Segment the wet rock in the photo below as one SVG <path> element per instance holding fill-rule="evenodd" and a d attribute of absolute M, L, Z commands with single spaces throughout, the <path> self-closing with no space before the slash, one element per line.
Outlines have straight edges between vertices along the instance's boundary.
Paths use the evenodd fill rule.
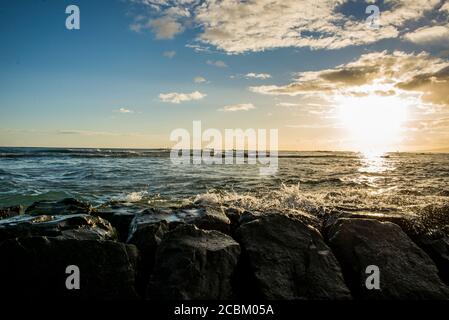
<path fill-rule="evenodd" d="M 428 233 L 418 236 L 414 239 L 417 244 L 430 256 L 435 263 L 439 271 L 440 278 L 447 284 L 449 285 L 449 233 L 441 232 Z"/>
<path fill-rule="evenodd" d="M 114 202 L 100 207 L 91 213 L 93 216 L 97 216 L 102 218 L 108 221 L 117 231 L 119 240 L 125 243 L 128 238 L 131 223 L 137 214 L 142 211 L 140 208 L 123 204 L 119 202 Z"/>
<path fill-rule="evenodd" d="M 128 243 L 135 245 L 140 250 L 141 259 L 138 268 L 137 284 L 138 283 L 137 289 L 140 294 L 144 295 L 148 283 L 153 270 L 156 252 L 157 249 L 162 240 L 163 236 L 169 231 L 169 225 L 164 219 L 162 221 L 155 223 L 145 225 L 145 224 L 136 225 L 136 229 L 132 232 L 131 236 L 128 240 Z"/>
<path fill-rule="evenodd" d="M 92 207 L 88 204 L 73 198 L 67 198 L 60 201 L 45 200 L 36 202 L 29 207 L 27 209 L 25 213 L 31 215 L 35 216 L 40 215 L 63 215 L 84 214 L 88 214 L 92 212 Z"/>
<path fill-rule="evenodd" d="M 339 211 L 337 212 L 331 212 L 327 215 L 325 217 L 323 221 L 322 231 L 324 235 L 327 235 L 329 230 L 339 219 L 343 218 L 366 219 L 371 219 L 376 220 L 382 222 L 391 222 L 401 227 L 404 232 L 410 236 L 416 233 L 415 223 L 414 222 L 413 217 L 405 216 L 400 214 L 392 213 L 384 213 L 362 212 L 353 212 Z"/>
<path fill-rule="evenodd" d="M 24 209 L 23 206 L 19 205 L 17 206 L 15 206 L 3 208 L 0 209 L 0 219 L 3 219 L 12 217 L 17 216 L 23 214 Z"/>
<path fill-rule="evenodd" d="M 105 220 L 99 217 L 95 217 L 81 214 L 82 215 L 73 215 L 51 216 L 47 215 L 35 216 L 23 215 L 0 220 L 0 242 L 9 239 L 19 237 L 46 236 L 49 237 L 65 239 L 92 240 L 117 240 L 116 230 Z"/>
<path fill-rule="evenodd" d="M 226 215 L 221 207 L 200 207 L 202 208 L 185 209 L 180 212 L 186 212 L 188 216 L 192 216 L 194 217 L 185 219 L 186 223 L 190 223 L 194 224 L 199 228 L 206 230 L 216 230 L 228 234 L 230 233 L 230 219 Z"/>
<path fill-rule="evenodd" d="M 438 271 L 435 265 L 428 255 L 415 244 L 402 230 L 398 225 L 388 222 L 381 222 L 374 219 L 341 218 L 329 229 L 329 243 L 335 255 L 340 262 L 348 285 L 355 297 L 363 299 L 449 299 L 449 292 L 438 276 Z M 366 268 L 371 265 L 379 266 L 380 274 L 380 290 L 368 290 L 365 283 L 367 278 Z"/>
<path fill-rule="evenodd" d="M 138 298 L 134 289 L 135 279 L 135 264 L 137 260 L 137 249 L 133 246 L 111 241 L 60 239 L 41 237 L 31 237 L 29 238 L 15 238 L 0 243 L 0 256 L 2 260 L 0 267 L 0 280 L 2 291 L 12 299 L 59 299 L 63 298 L 78 299 L 133 299 Z M 66 268 L 71 265 L 79 267 L 80 279 L 80 290 L 68 290 L 66 286 L 66 280 L 73 272 L 66 273 Z"/>
<path fill-rule="evenodd" d="M 236 236 L 242 247 L 242 261 L 239 277 L 240 288 L 242 297 L 256 297 L 266 299 L 285 299 L 289 300 L 298 299 L 350 299 L 350 293 L 344 282 L 338 262 L 318 231 L 299 220 L 281 215 L 267 215 L 243 224 L 237 229 Z"/>
<path fill-rule="evenodd" d="M 220 232 L 202 230 L 192 225 L 181 225 L 166 234 L 157 251 L 153 277 L 148 289 L 149 298 L 174 300 L 183 299 L 190 300 L 205 299 L 228 299 L 233 297 L 231 279 L 238 261 L 240 250 L 239 244 L 230 237 Z"/>
<path fill-rule="evenodd" d="M 135 216 L 130 226 L 130 238 L 135 230 L 142 226 L 157 223 L 161 221 L 166 221 L 170 226 L 171 229 L 177 225 L 186 223 L 189 224 L 193 224 L 202 229 L 209 230 L 216 230 L 225 233 L 230 233 L 230 220 L 225 214 L 222 208 L 202 207 L 182 207 L 184 208 L 168 209 L 161 209 L 151 208 L 146 210 Z"/>

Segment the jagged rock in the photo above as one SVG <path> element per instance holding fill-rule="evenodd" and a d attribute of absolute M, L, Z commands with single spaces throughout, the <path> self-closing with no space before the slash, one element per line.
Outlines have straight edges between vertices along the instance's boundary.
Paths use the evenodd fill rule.
<path fill-rule="evenodd" d="M 92 212 L 92 207 L 88 204 L 73 198 L 67 198 L 60 201 L 45 200 L 36 202 L 29 207 L 27 209 L 25 213 L 31 215 L 35 216 L 40 215 L 63 215 L 84 214 L 88 214 Z"/>
<path fill-rule="evenodd" d="M 334 253 L 340 262 L 348 285 L 355 297 L 365 299 L 449 299 L 449 292 L 438 276 L 438 270 L 433 262 L 426 253 L 422 250 L 395 224 L 388 222 L 381 222 L 374 219 L 341 218 L 329 230 L 329 242 Z M 367 290 L 365 282 L 368 276 L 365 269 L 371 265 L 379 266 L 380 274 L 380 290 Z"/>
<path fill-rule="evenodd" d="M 430 256 L 435 263 L 439 271 L 439 274 L 442 280 L 447 284 L 449 284 L 449 238 L 448 233 L 440 232 L 431 233 L 420 235 L 414 238 L 415 242 Z"/>
<path fill-rule="evenodd" d="M 214 207 L 203 207 L 199 208 L 185 209 L 181 212 L 187 212 L 189 217 L 185 221 L 188 223 L 193 223 L 199 228 L 206 230 L 216 230 L 228 234 L 230 233 L 230 219 L 226 215 L 221 207 L 220 208 Z M 192 214 L 193 218 L 189 218 Z"/>
<path fill-rule="evenodd" d="M 19 205 L 17 206 L 15 206 L 3 208 L 0 209 L 0 219 L 3 219 L 12 217 L 17 216 L 22 214 L 24 210 L 23 206 Z"/>
<path fill-rule="evenodd" d="M 137 249 L 133 246 L 111 241 L 60 239 L 41 237 L 31 237 L 29 238 L 15 238 L 0 243 L 0 256 L 2 260 L 0 267 L 0 277 L 1 289 L 11 299 L 45 299 L 54 298 L 59 299 L 63 298 L 100 299 L 133 299 L 138 298 L 134 289 L 135 277 L 135 264 L 137 260 Z M 66 274 L 66 269 L 70 264 L 79 267 L 80 277 L 80 290 L 68 290 L 66 286 L 66 280 L 72 273 Z"/>
<path fill-rule="evenodd" d="M 167 233 L 157 249 L 154 271 L 148 290 L 148 297 L 155 299 L 164 299 L 173 300 L 184 299 L 188 300 L 207 299 L 228 299 L 233 297 L 231 279 L 238 261 L 240 250 L 240 245 L 230 237 L 218 231 L 209 231 L 198 229 L 195 225 L 182 225 Z"/>
<path fill-rule="evenodd" d="M 54 216 L 44 215 L 36 216 L 22 215 L 6 219 L 0 220 L 0 242 L 9 239 L 19 237 L 44 236 L 57 238 L 85 240 L 117 240 L 116 230 L 105 220 L 99 217 L 95 217 L 81 214 L 82 215 L 70 215 Z"/>
<path fill-rule="evenodd" d="M 341 211 L 337 212 L 331 212 L 325 217 L 323 222 L 322 231 L 325 236 L 327 235 L 329 230 L 338 220 L 342 218 L 367 219 L 371 219 L 376 220 L 382 222 L 391 222 L 401 227 L 404 232 L 410 236 L 416 234 L 415 224 L 413 219 L 414 217 L 405 216 L 400 214 L 390 213 L 382 213 L 360 212 L 350 212 Z"/>
<path fill-rule="evenodd" d="M 140 262 L 138 266 L 137 289 L 140 294 L 144 295 L 148 283 L 150 279 L 150 276 L 153 270 L 156 251 L 163 237 L 169 230 L 169 225 L 165 220 L 159 221 L 161 222 L 146 225 L 144 224 L 136 225 L 136 229 L 133 232 L 128 240 L 128 243 L 133 244 L 139 249 L 141 256 Z"/>
<path fill-rule="evenodd" d="M 267 215 L 243 224 L 236 230 L 236 236 L 242 247 L 242 258 L 241 271 L 239 277 L 240 288 L 243 296 L 256 297 L 267 299 L 291 300 L 296 299 L 350 299 L 351 295 L 344 282 L 338 262 L 318 231 L 299 220 L 281 215 Z"/>
<path fill-rule="evenodd" d="M 124 242 L 128 239 L 131 223 L 137 214 L 142 211 L 139 207 L 132 206 L 119 202 L 113 202 L 102 206 L 98 208 L 90 214 L 98 216 L 110 222 L 113 227 L 117 230 L 118 236 L 120 241 Z"/>
<path fill-rule="evenodd" d="M 170 229 L 177 225 L 185 223 L 189 224 L 193 224 L 202 229 L 209 230 L 216 230 L 225 233 L 230 233 L 230 221 L 221 208 L 203 207 L 200 208 L 196 207 L 183 207 L 185 208 L 167 209 L 161 209 L 151 208 L 146 210 L 135 216 L 130 226 L 130 237 L 132 237 L 132 233 L 141 226 L 157 223 L 163 220 L 170 224 Z"/>

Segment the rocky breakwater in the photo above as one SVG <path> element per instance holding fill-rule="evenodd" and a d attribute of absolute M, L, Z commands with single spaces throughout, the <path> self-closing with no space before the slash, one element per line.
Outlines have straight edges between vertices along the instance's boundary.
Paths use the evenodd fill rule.
<path fill-rule="evenodd" d="M 168 208 L 145 208 L 118 202 L 96 208 L 74 199 L 67 199 L 58 202 L 46 201 L 33 204 L 26 211 L 7 208 L 0 222 L 0 278 L 3 293 L 9 297 L 34 298 L 58 297 L 108 299 L 203 300 L 214 299 L 315 300 L 382 299 L 449 299 L 449 292 L 444 280 L 447 252 L 444 241 L 447 237 L 444 226 L 435 231 L 397 215 L 358 214 L 339 212 L 318 217 L 296 210 L 286 214 L 282 212 L 252 212 L 236 208 L 213 207 L 202 204 Z M 67 265 L 80 268 L 80 289 L 67 289 Z M 367 271 L 371 265 L 377 267 L 379 289 L 367 285 L 367 278 L 374 276 Z"/>

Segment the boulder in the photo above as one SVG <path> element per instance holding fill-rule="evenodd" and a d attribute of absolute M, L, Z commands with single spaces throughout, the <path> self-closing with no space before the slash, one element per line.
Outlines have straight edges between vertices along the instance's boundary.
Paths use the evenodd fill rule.
<path fill-rule="evenodd" d="M 148 288 L 148 296 L 153 299 L 174 300 L 212 300 L 231 299 L 233 295 L 231 280 L 240 255 L 240 245 L 229 236 L 217 231 L 208 231 L 199 229 L 193 225 L 184 224 L 177 227 L 165 235 L 157 250 L 153 276 Z"/>
<path fill-rule="evenodd" d="M 95 217 L 88 215 L 81 214 L 79 215 L 68 215 L 56 216 L 44 215 L 36 216 L 22 215 L 6 219 L 0 220 L 0 242 L 9 239 L 19 237 L 44 236 L 65 239 L 92 240 L 117 240 L 116 230 L 105 220 L 99 217 Z"/>
<path fill-rule="evenodd" d="M 0 282 L 3 293 L 8 295 L 8 299 L 39 299 L 59 299 L 63 298 L 74 299 L 136 299 L 137 295 L 134 288 L 135 280 L 135 264 L 137 260 L 137 249 L 133 246 L 111 241 L 61 239 L 41 237 L 11 239 L 0 243 L 0 256 L 2 260 L 0 267 Z M 66 273 L 66 268 L 73 265 L 79 267 L 80 290 L 66 288 L 66 279 L 73 274 L 73 270 Z"/>
<path fill-rule="evenodd" d="M 137 287 L 138 292 L 142 295 L 144 295 L 148 283 L 153 270 L 156 251 L 164 236 L 169 230 L 169 225 L 164 219 L 162 221 L 155 223 L 145 225 L 143 224 L 137 225 L 131 236 L 128 240 L 128 243 L 135 245 L 140 251 L 141 259 L 138 266 Z"/>
<path fill-rule="evenodd" d="M 137 214 L 143 210 L 141 208 L 130 205 L 120 202 L 112 202 L 98 208 L 91 213 L 93 216 L 97 216 L 107 220 L 117 231 L 120 242 L 121 241 L 125 243 L 129 236 L 129 231 L 131 223 Z"/>
<path fill-rule="evenodd" d="M 19 205 L 17 206 L 15 206 L 3 208 L 0 209 L 0 219 L 3 219 L 12 217 L 17 216 L 23 214 L 24 209 L 23 206 Z"/>
<path fill-rule="evenodd" d="M 267 215 L 243 224 L 236 230 L 236 237 L 242 247 L 242 263 L 240 267 L 239 282 L 242 296 L 274 300 L 287 300 L 304 299 L 321 300 L 350 299 L 351 295 L 345 284 L 338 262 L 318 231 L 314 228 L 297 219 L 281 215 Z"/>
<path fill-rule="evenodd" d="M 166 221 L 170 226 L 171 229 L 177 225 L 186 223 L 195 225 L 199 228 L 207 230 L 216 230 L 225 233 L 230 233 L 230 221 L 224 212 L 222 208 L 206 207 L 192 207 L 186 207 L 167 209 L 150 208 L 143 211 L 134 217 L 130 226 L 130 237 L 132 237 L 133 232 L 142 226 L 149 225 L 162 221 Z"/>
<path fill-rule="evenodd" d="M 390 222 L 381 222 L 374 219 L 344 218 L 338 220 L 329 230 L 329 243 L 341 265 L 348 285 L 356 298 L 369 299 L 449 299 L 449 291 L 439 278 L 436 266 L 426 253 L 415 244 L 403 231 L 399 226 Z M 365 272 L 370 265 L 378 266 L 380 273 L 380 290 L 372 289 L 368 290 L 365 281 L 369 275 Z"/>
<path fill-rule="evenodd" d="M 84 214 L 88 214 L 92 212 L 92 207 L 88 204 L 73 198 L 67 198 L 60 201 L 45 200 L 36 202 L 29 207 L 27 209 L 25 213 L 31 215 L 35 216 L 40 215 L 63 215 Z"/>
<path fill-rule="evenodd" d="M 185 214 L 186 218 L 183 220 L 187 223 L 195 224 L 199 228 L 206 230 L 216 230 L 228 234 L 230 233 L 230 220 L 224 212 L 223 208 L 219 207 L 202 207 L 198 208 L 184 209 L 179 214 Z"/>
<path fill-rule="evenodd" d="M 439 271 L 440 278 L 449 286 L 449 234 L 442 231 L 439 232 L 437 232 L 420 235 L 414 238 L 415 242 L 430 256 L 436 265 Z"/>

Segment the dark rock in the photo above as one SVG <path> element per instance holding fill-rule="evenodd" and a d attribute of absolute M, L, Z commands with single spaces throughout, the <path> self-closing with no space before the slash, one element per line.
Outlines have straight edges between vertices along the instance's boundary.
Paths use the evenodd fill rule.
<path fill-rule="evenodd" d="M 117 240 L 116 230 L 105 220 L 99 217 L 95 217 L 81 214 L 82 215 L 73 215 L 51 216 L 47 215 L 35 216 L 23 215 L 0 220 L 0 242 L 9 239 L 19 237 L 44 236 L 67 239 L 90 240 Z"/>
<path fill-rule="evenodd" d="M 63 215 L 84 214 L 88 214 L 92 212 L 92 207 L 88 204 L 73 198 L 67 198 L 60 201 L 55 201 L 47 200 L 39 201 L 34 203 L 29 207 L 27 209 L 25 213 L 31 215 L 35 216 L 40 215 Z"/>
<path fill-rule="evenodd" d="M 321 300 L 326 299 L 350 299 L 351 295 L 344 282 L 338 262 L 318 231 L 299 220 L 282 215 L 267 215 L 244 224 L 237 229 L 236 236 L 242 247 L 242 263 L 239 277 L 240 287 L 243 296 L 257 297 L 265 299 L 278 299 L 282 300 L 305 299 Z"/>
<path fill-rule="evenodd" d="M 17 206 L 15 206 L 3 208 L 0 209 L 0 219 L 3 219 L 12 217 L 17 216 L 23 214 L 24 209 L 23 206 L 19 205 Z"/>
<path fill-rule="evenodd" d="M 128 243 L 133 244 L 140 250 L 141 258 L 138 268 L 138 278 L 137 282 L 138 284 L 137 289 L 140 294 L 144 295 L 148 283 L 153 270 L 156 251 L 163 237 L 169 230 L 169 225 L 165 220 L 159 221 L 161 222 L 150 224 L 137 224 L 135 231 L 134 229 L 131 236 L 128 240 Z"/>
<path fill-rule="evenodd" d="M 433 233 L 425 234 L 417 236 L 413 239 L 432 259 L 435 263 L 439 271 L 440 278 L 447 284 L 449 285 L 449 237 L 447 233 L 441 232 L 435 232 Z"/>
<path fill-rule="evenodd" d="M 2 292 L 6 293 L 10 299 L 59 299 L 63 298 L 90 299 L 133 299 L 138 298 L 134 289 L 135 277 L 135 264 L 137 260 L 137 249 L 133 246 L 111 241 L 60 239 L 41 237 L 33 237 L 29 238 L 11 239 L 0 243 L 0 255 L 2 259 L 0 266 L 0 280 Z M 70 265 L 78 266 L 80 273 L 80 290 L 67 290 L 65 283 L 70 274 L 66 274 L 66 268 Z"/>
<path fill-rule="evenodd" d="M 202 229 L 209 230 L 216 230 L 225 233 L 230 233 L 230 220 L 225 214 L 222 208 L 202 207 L 183 207 L 185 208 L 167 209 L 158 209 L 154 208 L 148 209 L 135 216 L 130 226 L 130 237 L 132 237 L 132 233 L 141 226 L 157 223 L 163 220 L 170 224 L 170 229 L 179 224 L 193 224 Z"/>
<path fill-rule="evenodd" d="M 226 215 L 221 207 L 220 208 L 214 207 L 202 207 L 200 208 L 186 209 L 180 212 L 185 212 L 187 217 L 185 220 L 186 223 L 190 223 L 194 224 L 199 228 L 206 230 L 216 230 L 228 234 L 230 233 L 230 219 Z"/>
<path fill-rule="evenodd" d="M 100 207 L 91 213 L 93 216 L 97 216 L 102 218 L 110 222 L 113 227 L 117 230 L 118 236 L 120 241 L 124 242 L 128 239 L 129 235 L 130 226 L 132 221 L 138 213 L 143 211 L 137 207 L 126 205 L 122 203 L 118 202 L 114 202 Z"/>
<path fill-rule="evenodd" d="M 449 299 L 449 292 L 438 276 L 438 270 L 433 262 L 426 253 L 422 250 L 395 224 L 388 222 L 381 222 L 374 219 L 341 218 L 329 229 L 329 242 L 334 253 L 340 262 L 348 285 L 356 298 L 369 299 Z M 365 283 L 367 278 L 366 269 L 370 264 L 379 267 L 380 273 L 380 290 L 367 290 Z"/>
<path fill-rule="evenodd" d="M 401 227 L 404 232 L 410 236 L 416 233 L 414 220 L 412 219 L 415 217 L 411 217 L 399 214 L 391 213 L 383 213 L 361 212 L 352 212 L 340 211 L 338 212 L 332 212 L 327 215 L 323 220 L 322 232 L 326 236 L 329 230 L 338 220 L 342 218 L 367 219 L 371 219 L 376 220 L 382 222 L 391 222 Z"/>
<path fill-rule="evenodd" d="M 148 291 L 149 297 L 154 299 L 183 300 L 212 299 L 212 300 L 232 298 L 233 294 L 231 284 L 231 279 L 240 254 L 240 245 L 230 237 L 217 231 L 208 231 L 199 229 L 192 225 L 181 225 L 166 234 L 157 250 L 154 272 Z"/>

